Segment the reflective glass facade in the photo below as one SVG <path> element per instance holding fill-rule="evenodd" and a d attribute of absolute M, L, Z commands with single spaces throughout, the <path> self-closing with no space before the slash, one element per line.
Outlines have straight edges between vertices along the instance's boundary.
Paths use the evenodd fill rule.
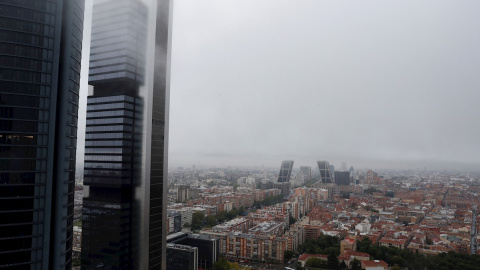
<path fill-rule="evenodd" d="M 317 163 L 319 170 L 322 183 L 334 183 L 333 175 L 330 168 L 328 161 L 317 161 Z"/>
<path fill-rule="evenodd" d="M 288 161 L 283 161 L 281 165 L 281 168 L 279 174 L 278 181 L 276 182 L 289 182 L 291 175 L 291 174 L 293 167 L 294 161 L 290 161 L 292 160 Z"/>
<path fill-rule="evenodd" d="M 84 5 L 84 0 L 34 0 L 0 0 L 0 268 L 17 269 L 71 269 L 73 222 L 73 206 L 78 104 Z"/>
<path fill-rule="evenodd" d="M 169 22 L 171 8 L 168 0 L 147 0 L 143 1 L 131 0 L 94 1 L 89 78 L 89 84 L 93 86 L 93 94 L 88 98 L 85 155 L 83 221 L 82 252 L 82 269 L 166 269 L 166 263 L 166 185 L 162 184 L 166 176 L 167 164 L 166 160 L 168 131 L 168 63 L 170 35 Z"/>

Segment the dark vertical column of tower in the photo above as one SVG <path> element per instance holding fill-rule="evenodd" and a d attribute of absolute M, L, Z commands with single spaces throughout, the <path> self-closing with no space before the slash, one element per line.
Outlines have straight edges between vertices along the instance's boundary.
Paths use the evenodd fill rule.
<path fill-rule="evenodd" d="M 150 163 L 150 189 L 148 219 L 149 223 L 148 228 L 149 228 L 148 237 L 149 241 L 148 248 L 148 269 L 166 269 L 166 237 L 167 233 L 165 224 L 167 219 L 167 178 L 168 158 L 168 127 L 170 68 L 171 32 L 171 24 L 173 7 L 170 0 L 158 0 L 156 12 L 155 45 L 153 83 L 151 133 Z"/>
<path fill-rule="evenodd" d="M 166 228 L 164 222 L 166 218 L 166 163 L 168 128 L 169 69 L 170 31 L 169 22 L 171 8 L 168 0 L 112 0 L 99 2 L 93 6 L 92 35 L 89 80 L 89 84 L 94 86 L 93 93 L 88 99 L 84 181 L 85 189 L 83 210 L 82 269 L 99 267 L 117 269 L 165 269 Z"/>
<path fill-rule="evenodd" d="M 71 269 L 73 208 L 78 103 L 84 4 L 84 0 L 58 1 L 43 0 L 27 1 L 3 0 L 0 4 L 0 96 L 0 268 L 7 266 L 17 269 Z"/>
<path fill-rule="evenodd" d="M 291 174 L 293 167 L 294 161 L 290 160 L 288 161 L 282 161 L 281 168 L 279 174 L 279 176 L 277 182 L 289 182 L 291 175 Z"/>
<path fill-rule="evenodd" d="M 138 212 L 142 210 L 135 198 L 135 189 L 141 185 L 142 149 L 143 139 L 144 99 L 140 94 L 140 88 L 145 82 L 145 54 L 147 23 L 147 6 L 140 1 L 120 0 L 118 1 L 104 1 L 94 5 L 93 11 L 89 84 L 94 86 L 93 93 L 88 97 L 86 131 L 84 183 L 86 191 L 83 204 L 82 269 L 88 269 L 98 267 L 113 269 L 135 269 L 139 239 Z"/>

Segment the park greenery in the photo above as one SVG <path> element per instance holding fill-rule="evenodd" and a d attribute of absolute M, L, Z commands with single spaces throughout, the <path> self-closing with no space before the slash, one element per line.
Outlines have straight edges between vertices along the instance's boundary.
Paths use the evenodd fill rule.
<path fill-rule="evenodd" d="M 383 260 L 393 268 L 391 269 L 434 270 L 460 269 L 467 270 L 480 269 L 480 255 L 473 255 L 450 252 L 426 256 L 417 252 L 390 247 L 379 246 L 372 243 L 369 238 L 365 237 L 357 243 L 357 251 L 370 254 L 372 260 Z M 325 269 L 361 269 L 361 262 L 355 260 L 351 263 L 350 268 L 338 261 L 338 256 L 340 252 L 339 238 L 334 236 L 322 235 L 316 239 L 306 239 L 305 243 L 299 247 L 299 253 L 320 254 L 328 255 L 327 261 L 316 258 L 311 258 L 307 260 L 306 267 L 311 267 Z"/>
<path fill-rule="evenodd" d="M 218 261 L 214 263 L 212 269 L 215 270 L 250 270 L 250 268 L 248 268 L 241 266 L 236 262 L 233 263 L 228 261 L 224 258 L 223 257 L 218 260 Z"/>
<path fill-rule="evenodd" d="M 436 269 L 440 270 L 447 269 L 460 269 L 467 270 L 480 269 L 480 255 L 473 255 L 451 252 L 427 256 L 409 250 L 397 249 L 398 248 L 379 246 L 372 243 L 371 240 L 365 237 L 357 243 L 357 251 L 369 253 L 373 259 L 382 260 L 391 265 L 410 268 L 408 269 Z"/>
<path fill-rule="evenodd" d="M 339 237 L 326 235 L 322 235 L 316 239 L 310 238 L 306 239 L 304 243 L 299 246 L 299 253 L 318 254 L 330 255 L 333 252 L 336 256 L 340 255 L 340 241 Z"/>

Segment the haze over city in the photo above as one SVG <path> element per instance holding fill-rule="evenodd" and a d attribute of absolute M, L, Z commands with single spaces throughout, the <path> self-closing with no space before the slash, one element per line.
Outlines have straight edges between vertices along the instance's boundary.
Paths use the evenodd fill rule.
<path fill-rule="evenodd" d="M 277 166 L 281 160 L 292 159 L 298 164 L 314 165 L 315 161 L 325 159 L 336 165 L 344 160 L 357 167 L 405 169 L 409 168 L 463 170 L 476 170 L 480 159 L 478 154 L 480 127 L 477 122 L 480 79 L 477 75 L 480 65 L 480 36 L 473 34 L 480 32 L 480 20 L 476 11 L 480 8 L 478 1 L 398 1 L 394 2 L 376 1 L 363 2 L 327 1 L 176 1 L 174 5 L 171 78 L 169 157 L 169 166 Z M 88 63 L 89 37 L 92 1 L 86 1 L 84 52 L 84 63 Z M 87 94 L 87 67 L 82 72 L 81 94 L 84 101 Z M 83 161 L 83 132 L 79 132 L 77 164 Z M 79 129 L 84 130 L 85 109 L 80 107 Z"/>

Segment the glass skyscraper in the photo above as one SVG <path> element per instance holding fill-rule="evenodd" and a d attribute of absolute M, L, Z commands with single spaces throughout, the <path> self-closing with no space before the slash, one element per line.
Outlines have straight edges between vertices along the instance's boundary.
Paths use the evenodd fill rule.
<path fill-rule="evenodd" d="M 287 161 L 282 161 L 281 167 L 278 178 L 277 182 L 289 182 L 290 180 L 291 174 L 293 167 L 294 162 L 293 160 L 289 160 Z"/>
<path fill-rule="evenodd" d="M 75 165 L 80 71 L 84 8 L 84 0 L 1 0 L 0 5 L 0 268 L 17 269 L 71 269 L 74 198 Z"/>
<path fill-rule="evenodd" d="M 89 84 L 93 86 L 93 92 L 88 96 L 85 153 L 82 254 L 82 269 L 165 269 L 166 265 L 166 182 L 166 167 L 168 112 L 168 68 L 170 1 L 108 0 L 94 3 L 93 12 L 89 80 Z"/>
<path fill-rule="evenodd" d="M 328 161 L 317 161 L 317 163 L 319 170 L 322 183 L 334 183 L 334 178 L 333 174 L 331 170 L 331 165 L 329 165 Z"/>

